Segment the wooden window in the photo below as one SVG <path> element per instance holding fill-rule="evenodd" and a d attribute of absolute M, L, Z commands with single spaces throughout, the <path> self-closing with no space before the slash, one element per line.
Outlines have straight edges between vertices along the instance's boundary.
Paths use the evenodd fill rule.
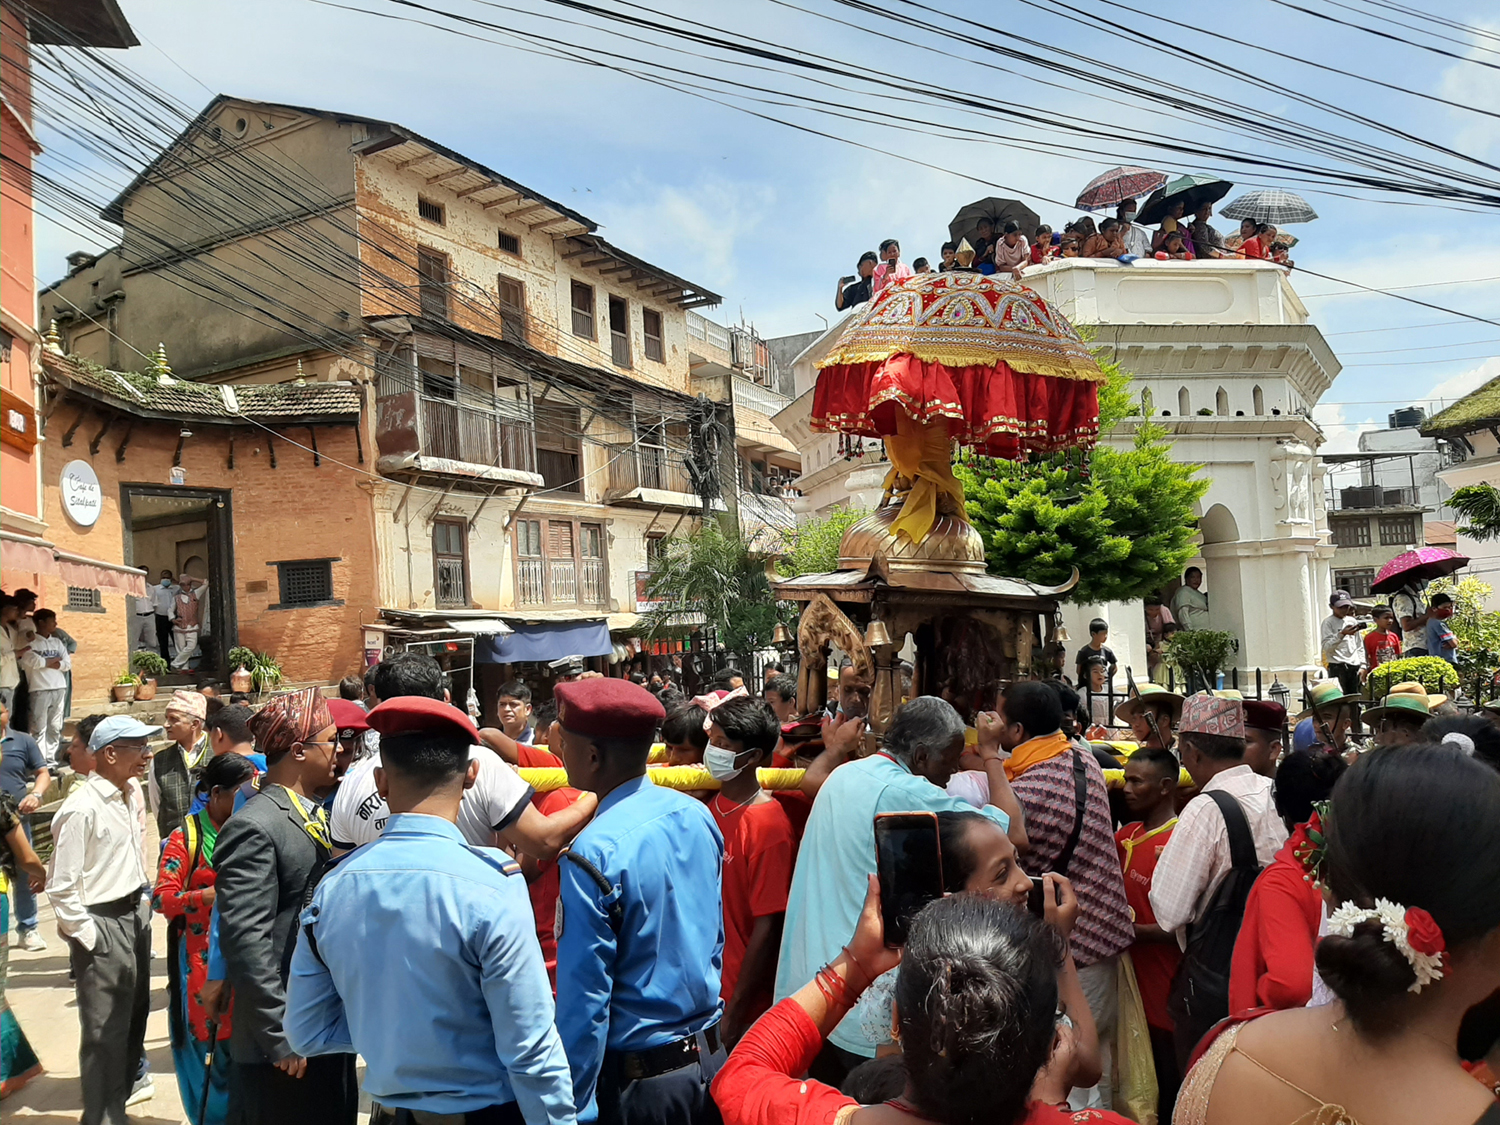
<path fill-rule="evenodd" d="M 445 224 L 445 213 L 443 205 L 419 197 L 418 204 L 418 215 L 425 220 L 441 226 Z"/>
<path fill-rule="evenodd" d="M 1362 517 L 1353 519 L 1335 519 L 1330 521 L 1330 526 L 1332 541 L 1336 547 L 1347 548 L 1367 547 L 1371 545 L 1370 527 L 1368 518 Z"/>
<path fill-rule="evenodd" d="M 601 524 L 555 519 L 518 520 L 515 533 L 517 577 L 516 586 L 516 605 L 602 605 L 607 603 L 607 578 L 604 530 Z"/>
<path fill-rule="evenodd" d="M 498 248 L 502 251 L 517 256 L 521 256 L 520 238 L 501 229 L 498 233 Z"/>
<path fill-rule="evenodd" d="M 572 333 L 576 336 L 592 340 L 596 338 L 594 318 L 594 291 L 592 287 L 575 280 L 571 284 Z"/>
<path fill-rule="evenodd" d="M 540 520 L 519 520 L 516 524 L 516 605 L 521 606 L 546 604 L 545 564 L 542 547 L 542 524 Z"/>
<path fill-rule="evenodd" d="M 666 536 L 662 534 L 646 535 L 645 544 L 648 569 L 654 569 L 664 556 Z"/>
<path fill-rule="evenodd" d="M 1353 598 L 1366 598 L 1372 596 L 1371 586 L 1375 577 L 1375 572 L 1372 568 L 1355 570 L 1335 571 L 1333 575 L 1335 588 L 1347 590 Z"/>
<path fill-rule="evenodd" d="M 420 311 L 423 316 L 439 319 L 447 319 L 449 315 L 448 289 L 449 283 L 449 263 L 446 255 L 423 248 L 418 248 L 419 299 Z"/>
<path fill-rule="evenodd" d="M 1413 516 L 1404 516 L 1380 517 L 1378 521 L 1380 542 L 1382 546 L 1401 545 L 1410 545 L 1418 543 L 1416 521 Z"/>
<path fill-rule="evenodd" d="M 663 320 L 660 312 L 649 308 L 642 310 L 644 342 L 644 352 L 646 359 L 656 362 L 664 362 Z"/>
<path fill-rule="evenodd" d="M 277 566 L 279 603 L 267 608 L 284 609 L 343 603 L 334 599 L 331 570 L 332 558 L 281 561 L 270 564 Z"/>
<path fill-rule="evenodd" d="M 469 604 L 467 577 L 466 524 L 463 520 L 438 519 L 433 525 L 433 541 L 435 601 L 438 608 L 467 608 Z"/>
<path fill-rule="evenodd" d="M 622 298 L 611 295 L 608 300 L 612 360 L 615 365 L 627 368 L 631 366 L 631 354 L 629 332 L 628 303 Z"/>
<path fill-rule="evenodd" d="M 550 492 L 579 495 L 583 492 L 581 466 L 581 420 L 579 408 L 537 403 L 535 410 L 537 470 L 544 480 L 545 489 Z"/>
<path fill-rule="evenodd" d="M 504 339 L 525 342 L 527 338 L 526 331 L 526 318 L 525 287 L 522 281 L 499 274 L 498 281 L 498 293 Z"/>

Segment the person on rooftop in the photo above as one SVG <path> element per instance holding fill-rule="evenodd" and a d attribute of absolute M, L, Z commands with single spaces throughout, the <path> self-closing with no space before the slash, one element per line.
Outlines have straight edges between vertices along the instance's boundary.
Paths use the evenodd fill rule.
<path fill-rule="evenodd" d="M 876 266 L 873 275 L 873 295 L 877 296 L 890 283 L 903 281 L 913 276 L 913 271 L 911 267 L 900 261 L 900 243 L 894 239 L 886 239 L 880 245 L 881 262 Z"/>
<path fill-rule="evenodd" d="M 1184 228 L 1168 233 L 1162 241 L 1161 247 L 1158 251 L 1158 256 L 1164 256 L 1169 259 L 1194 261 L 1195 255 L 1188 247 Z"/>
<path fill-rule="evenodd" d="M 913 263 L 912 267 L 914 274 L 925 274 L 933 272 L 928 259 L 924 257 L 919 257 Z"/>
<path fill-rule="evenodd" d="M 938 272 L 946 272 L 955 268 L 956 262 L 957 243 L 950 241 L 942 244 L 941 249 L 941 263 L 938 268 Z"/>
<path fill-rule="evenodd" d="M 1255 224 L 1253 233 L 1245 237 L 1239 249 L 1239 256 L 1248 259 L 1265 260 L 1270 258 L 1275 235 L 1275 228 L 1266 223 Z M 1242 224 L 1242 235 L 1246 226 Z"/>
<path fill-rule="evenodd" d="M 1042 224 L 1037 227 L 1031 247 L 1031 261 L 1033 265 L 1043 264 L 1053 258 L 1057 252 L 1054 245 L 1052 228 L 1046 224 Z"/>
<path fill-rule="evenodd" d="M 1117 219 L 1107 218 L 1103 222 L 1099 232 L 1093 236 L 1084 244 L 1081 256 L 1088 258 L 1114 259 L 1125 255 L 1127 251 L 1120 232 L 1120 225 Z"/>
<path fill-rule="evenodd" d="M 874 252 L 868 251 L 861 255 L 857 264 L 857 274 L 841 278 L 836 288 L 835 309 L 840 312 L 848 310 L 871 299 L 872 293 L 872 279 L 879 259 Z"/>
<path fill-rule="evenodd" d="M 1223 236 L 1208 222 L 1213 214 L 1212 203 L 1204 202 L 1195 213 L 1195 217 L 1189 228 L 1196 255 L 1201 258 L 1215 259 L 1227 256 Z"/>
<path fill-rule="evenodd" d="M 1145 228 L 1134 222 L 1139 208 L 1135 199 L 1126 199 L 1119 204 L 1116 217 L 1121 225 L 1121 236 L 1126 248 L 1127 253 L 1139 257 L 1149 256 L 1151 252 L 1151 237 Z"/>
<path fill-rule="evenodd" d="M 1009 274 L 1016 279 L 1020 279 L 1031 260 L 1030 243 L 1020 232 L 1018 224 L 1009 221 L 1005 226 L 1002 238 L 995 244 L 994 255 L 995 272 L 999 274 Z"/>
<path fill-rule="evenodd" d="M 981 272 L 993 272 L 993 269 L 985 269 L 985 265 L 992 265 L 996 238 L 994 223 L 990 218 L 986 217 L 978 219 L 976 226 L 978 236 L 973 244 L 975 255 L 975 261 L 979 266 Z"/>
<path fill-rule="evenodd" d="M 1185 202 L 1179 199 L 1173 202 L 1168 206 L 1156 232 L 1153 236 L 1152 248 L 1154 252 L 1163 249 L 1166 236 L 1173 232 L 1183 228 L 1185 224 L 1181 222 L 1185 212 Z"/>

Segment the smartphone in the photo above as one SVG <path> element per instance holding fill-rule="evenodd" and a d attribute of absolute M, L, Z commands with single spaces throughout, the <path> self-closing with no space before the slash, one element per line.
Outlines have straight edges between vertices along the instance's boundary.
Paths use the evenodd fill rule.
<path fill-rule="evenodd" d="M 892 949 L 905 945 L 911 918 L 928 903 L 944 896 L 944 887 L 938 819 L 934 812 L 884 813 L 875 817 L 874 826 L 885 944 Z"/>
<path fill-rule="evenodd" d="M 857 280 L 857 275 L 848 275 L 840 279 L 840 284 L 846 286 Z"/>
<path fill-rule="evenodd" d="M 1028 893 L 1027 908 L 1030 913 L 1039 918 L 1045 917 L 1045 886 L 1042 877 L 1034 876 L 1030 878 L 1031 887 Z M 1060 886 L 1054 888 L 1055 905 L 1061 905 L 1062 899 Z"/>

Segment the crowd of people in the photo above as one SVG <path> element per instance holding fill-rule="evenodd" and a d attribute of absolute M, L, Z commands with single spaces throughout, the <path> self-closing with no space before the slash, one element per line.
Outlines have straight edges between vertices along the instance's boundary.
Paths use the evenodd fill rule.
<path fill-rule="evenodd" d="M 1027 269 L 1063 258 L 1112 259 L 1127 263 L 1144 258 L 1185 261 L 1223 259 L 1264 260 L 1290 266 L 1289 252 L 1293 241 L 1271 224 L 1246 218 L 1227 236 L 1212 225 L 1213 204 L 1202 203 L 1189 218 L 1181 201 L 1172 206 L 1153 230 L 1137 222 L 1138 203 L 1132 198 L 1120 203 L 1114 215 L 1097 222 L 1088 214 L 1057 229 L 1045 223 L 1023 230 L 1018 222 L 979 218 L 974 238 L 942 243 L 936 264 L 922 256 L 908 264 L 902 260 L 899 241 L 884 239 L 877 251 L 865 251 L 857 261 L 856 274 L 840 278 L 835 294 L 834 309 L 844 312 L 875 297 L 889 284 L 918 274 L 963 269 L 1021 279 Z"/>
<path fill-rule="evenodd" d="M 1083 740 L 1079 693 L 1062 679 L 1015 681 L 973 716 L 929 695 L 904 699 L 878 741 L 868 728 L 871 689 L 850 662 L 840 667 L 822 713 L 799 714 L 796 681 L 773 668 L 756 687 L 731 667 L 691 699 L 671 684 L 566 670 L 544 705 L 518 680 L 500 687 L 490 728 L 451 705 L 445 674 L 429 656 L 402 652 L 339 684 L 339 699 L 305 688 L 258 705 L 181 689 L 160 728 L 123 714 L 77 721 L 47 867 L 28 844 L 18 800 L 0 788 L 0 861 L 11 886 L 46 892 L 68 950 L 77 1000 L 85 1125 L 124 1123 L 127 1104 L 151 1092 L 144 1060 L 153 911 L 166 919 L 172 1068 L 193 1123 L 354 1122 L 361 1087 L 377 1123 L 598 1121 L 631 1125 L 944 1122 L 950 1125 L 1148 1120 L 1195 1125 L 1307 1121 L 1476 1123 L 1500 1119 L 1500 714 L 1433 716 L 1429 698 L 1366 712 L 1383 736 L 1363 755 L 1348 742 L 1360 704 L 1333 678 L 1291 719 L 1276 703 L 1144 684 L 1116 710 L 1136 741 L 1129 755 Z M 941 858 L 941 884 L 909 918 L 904 946 L 887 940 L 875 841 L 878 817 L 930 813 Z M 39 1066 L 2 997 L 0 1019 L 12 1089 Z M 1077 669 L 1110 668 L 1107 625 L 1077 655 Z M 24 739 L 7 729 L 0 774 Z"/>

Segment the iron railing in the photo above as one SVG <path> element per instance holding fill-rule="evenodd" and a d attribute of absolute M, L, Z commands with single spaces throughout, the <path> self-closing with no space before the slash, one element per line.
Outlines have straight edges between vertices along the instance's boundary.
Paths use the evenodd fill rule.
<path fill-rule="evenodd" d="M 465 578 L 465 566 L 462 558 L 440 556 L 436 560 L 436 584 L 435 595 L 436 605 L 440 608 L 467 608 L 468 602 Z"/>
<path fill-rule="evenodd" d="M 423 397 L 421 401 L 423 448 L 423 455 L 469 463 L 529 472 L 536 472 L 534 429 L 530 423 L 511 415 L 477 409 L 466 403 Z"/>
<path fill-rule="evenodd" d="M 689 478 L 679 459 L 670 456 L 666 449 L 656 446 L 609 446 L 609 489 L 614 492 L 624 493 L 643 488 L 690 494 L 694 491 Z"/>

